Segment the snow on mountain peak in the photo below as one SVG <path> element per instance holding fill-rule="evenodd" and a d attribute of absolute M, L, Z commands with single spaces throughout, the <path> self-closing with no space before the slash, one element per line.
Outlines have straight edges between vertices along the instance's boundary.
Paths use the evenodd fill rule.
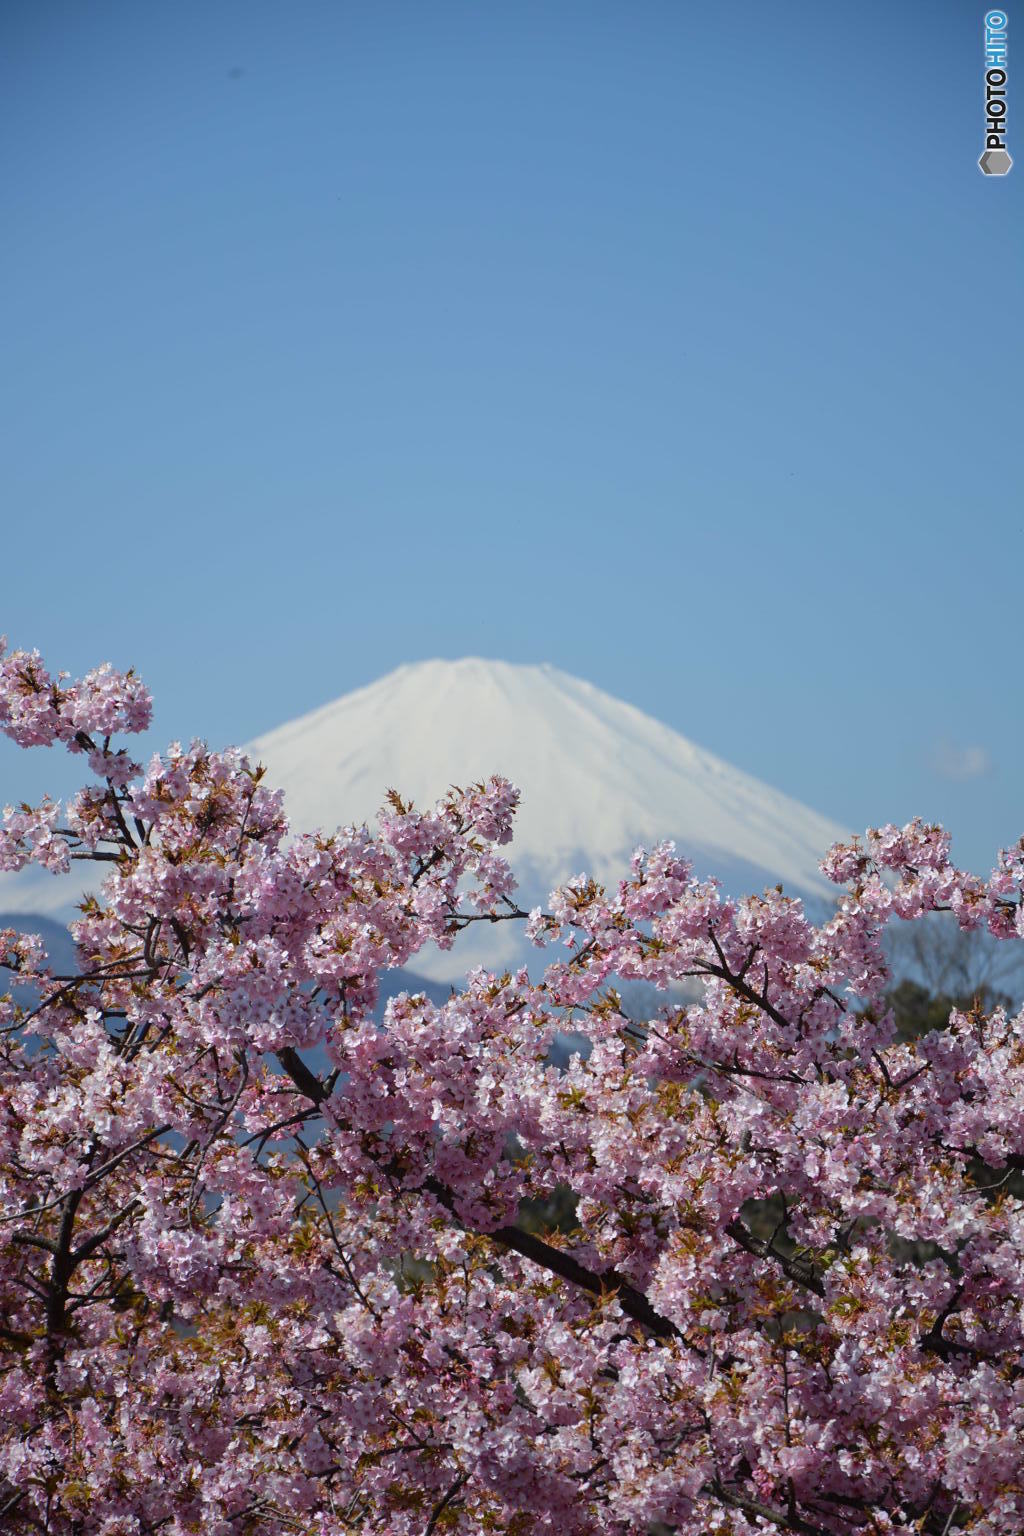
<path fill-rule="evenodd" d="M 523 791 L 509 856 L 526 905 L 542 901 L 553 886 L 584 869 L 606 883 L 623 876 L 634 847 L 671 837 L 702 874 L 715 874 L 737 895 L 781 880 L 793 892 L 823 898 L 834 891 L 818 870 L 818 860 L 845 829 L 710 754 L 644 712 L 555 667 L 466 658 L 407 663 L 379 680 L 257 738 L 247 749 L 267 765 L 269 782 L 286 790 L 286 809 L 295 830 L 372 822 L 389 787 L 425 808 L 449 789 L 500 772 Z M 456 947 L 455 960 L 504 964 L 518 944 L 508 924 L 498 929 L 479 929 Z M 450 970 L 453 958 L 438 955 L 439 973 Z M 416 968 L 433 974 L 420 957 Z"/>

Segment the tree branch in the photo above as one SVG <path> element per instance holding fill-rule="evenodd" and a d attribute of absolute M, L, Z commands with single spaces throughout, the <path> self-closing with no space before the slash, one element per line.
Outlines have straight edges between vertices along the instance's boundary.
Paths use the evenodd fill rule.
<path fill-rule="evenodd" d="M 824 1285 L 815 1267 L 807 1261 L 783 1254 L 770 1242 L 755 1237 L 737 1218 L 726 1226 L 725 1231 L 742 1248 L 753 1256 L 774 1261 L 792 1281 L 823 1298 L 825 1294 Z"/>
<path fill-rule="evenodd" d="M 645 1295 L 614 1270 L 599 1273 L 585 1268 L 569 1254 L 514 1226 L 506 1225 L 492 1231 L 475 1233 L 514 1251 L 570 1283 L 598 1296 L 615 1295 L 625 1313 L 658 1337 L 685 1340 L 677 1326 L 655 1310 Z M 316 1105 L 322 1104 L 328 1096 L 327 1090 L 294 1049 L 287 1047 L 277 1052 L 277 1059 L 297 1088 Z M 427 1177 L 421 1186 L 458 1220 L 455 1193 L 435 1178 Z"/>

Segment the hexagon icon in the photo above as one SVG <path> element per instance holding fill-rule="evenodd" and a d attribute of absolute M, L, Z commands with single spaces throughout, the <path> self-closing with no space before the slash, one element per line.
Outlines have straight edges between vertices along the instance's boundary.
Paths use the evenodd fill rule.
<path fill-rule="evenodd" d="M 1001 176 L 1007 174 L 1012 167 L 1013 161 L 1008 151 L 1004 149 L 985 150 L 980 157 L 978 163 L 984 174 Z"/>

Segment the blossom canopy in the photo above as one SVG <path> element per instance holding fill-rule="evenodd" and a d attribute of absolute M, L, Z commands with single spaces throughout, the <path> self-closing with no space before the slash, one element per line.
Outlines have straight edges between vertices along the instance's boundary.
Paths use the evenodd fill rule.
<path fill-rule="evenodd" d="M 7 1530 L 69 1536 L 500 1533 L 860 1536 L 1001 1536 L 1024 1528 L 1024 1205 L 1024 1013 L 954 1009 L 946 1028 L 903 1042 L 886 1002 L 885 926 L 942 910 L 1011 944 L 1024 937 L 1024 842 L 1002 853 L 988 881 L 954 868 L 945 832 L 916 821 L 825 852 L 836 909 L 820 924 L 780 889 L 736 900 L 694 874 L 671 843 L 638 853 L 615 890 L 577 878 L 529 915 L 518 907 L 508 859 L 518 791 L 494 777 L 421 810 L 391 791 L 376 825 L 289 838 L 282 799 L 242 753 L 175 744 L 144 766 L 117 739 L 149 725 L 151 702 L 138 677 L 103 666 L 77 682 L 50 675 L 38 653 L 0 653 L 0 728 L 24 747 L 59 743 L 82 756 L 94 778 L 67 804 L 8 807 L 0 831 L 0 869 L 99 861 L 107 877 L 73 926 L 79 972 L 56 975 L 38 938 L 1 931 L 0 1062 L 0 1519 Z M 382 977 L 477 922 L 521 922 L 544 955 L 539 974 L 474 971 L 444 1004 L 402 993 L 378 1016 Z M 618 986 L 652 983 L 665 1005 L 639 1023 L 625 1013 Z M 591 1042 L 559 1069 L 550 1046 L 568 1028 Z M 572 1217 L 545 1227 L 529 1217 L 561 1190 Z"/>

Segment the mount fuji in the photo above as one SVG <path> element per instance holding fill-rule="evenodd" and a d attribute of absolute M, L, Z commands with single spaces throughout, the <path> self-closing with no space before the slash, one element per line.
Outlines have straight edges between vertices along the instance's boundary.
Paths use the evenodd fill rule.
<path fill-rule="evenodd" d="M 611 885 L 626 873 L 633 849 L 671 837 L 699 875 L 716 875 L 730 894 L 742 895 L 776 883 L 822 907 L 836 892 L 817 867 L 823 853 L 847 830 L 720 759 L 638 709 L 551 666 L 466 659 L 412 663 L 251 741 L 245 750 L 267 766 L 269 784 L 282 788 L 292 829 L 305 831 L 373 821 L 389 787 L 426 808 L 449 789 L 500 773 L 523 792 L 511 846 L 503 850 L 519 880 L 518 898 L 525 907 L 543 903 L 554 886 L 582 870 Z M 416 972 L 433 981 L 453 980 L 471 965 L 505 966 L 537 957 L 518 934 L 519 924 L 474 925 L 449 953 L 423 951 L 414 961 Z M 71 876 L 54 878 L 37 869 L 0 877 L 0 909 L 68 919 L 85 883 L 81 864 Z"/>
<path fill-rule="evenodd" d="M 477 659 L 435 660 L 402 666 L 381 679 L 253 740 L 246 749 L 268 767 L 268 783 L 285 790 L 285 806 L 293 827 L 301 830 L 367 821 L 371 826 L 388 787 L 426 808 L 453 784 L 464 785 L 500 772 L 523 792 L 511 846 L 503 850 L 519 880 L 518 898 L 525 907 L 544 902 L 551 888 L 582 870 L 612 885 L 626 873 L 633 849 L 671 837 L 701 875 L 717 875 L 728 892 L 740 895 L 780 881 L 791 891 L 824 903 L 836 893 L 817 863 L 845 829 L 711 754 L 631 705 L 548 665 L 520 665 Z M 472 964 L 509 965 L 528 956 L 513 924 L 481 925 L 461 937 L 452 953 L 418 954 L 416 971 L 440 981 Z"/>

